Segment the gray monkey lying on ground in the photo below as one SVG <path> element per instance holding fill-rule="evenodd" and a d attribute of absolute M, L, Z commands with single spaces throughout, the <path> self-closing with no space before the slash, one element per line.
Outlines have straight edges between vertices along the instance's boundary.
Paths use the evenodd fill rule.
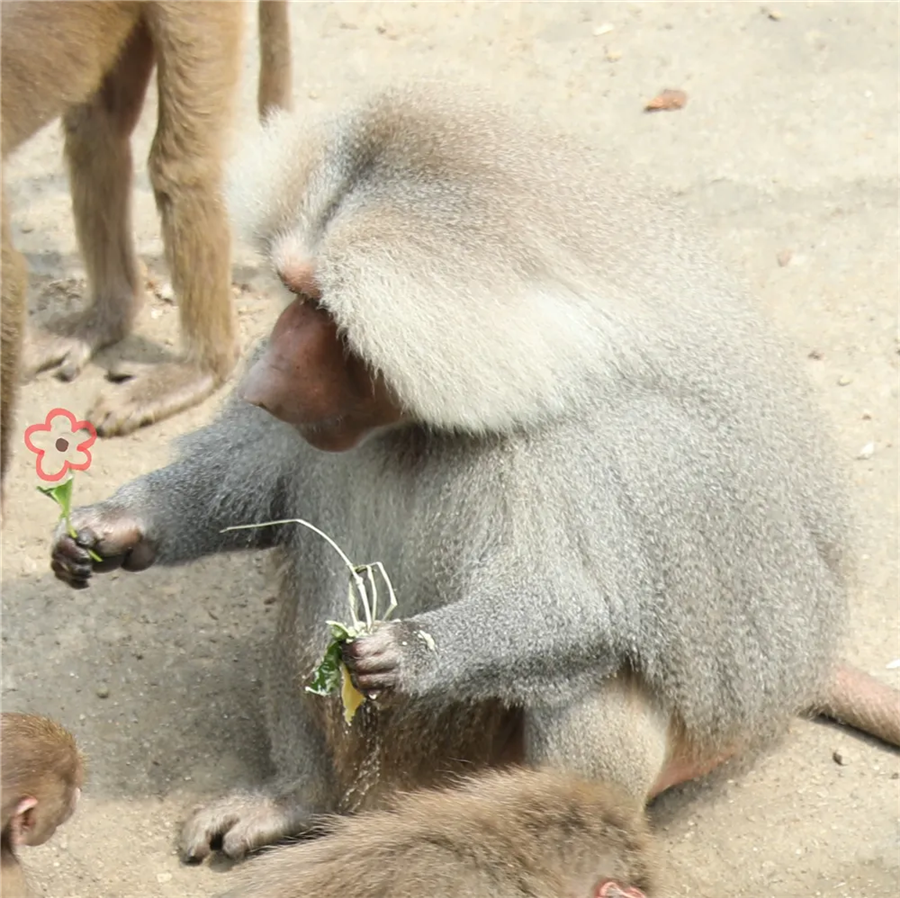
<path fill-rule="evenodd" d="M 237 167 L 235 216 L 294 295 L 252 371 L 217 421 L 187 439 L 177 462 L 125 485 L 108 500 L 73 513 L 77 539 L 58 529 L 51 563 L 60 580 L 85 588 L 94 571 L 182 563 L 216 552 L 277 546 L 283 561 L 280 619 L 268 679 L 267 708 L 276 779 L 200 808 L 183 827 L 182 854 L 198 861 L 217 848 L 234 857 L 312 828 L 321 815 L 379 809 L 396 791 L 451 785 L 459 774 L 476 775 L 462 791 L 406 799 L 393 812 L 340 823 L 339 833 L 252 864 L 238 896 L 362 895 L 585 896 L 643 885 L 623 866 L 623 882 L 599 885 L 611 868 L 593 781 L 625 793 L 638 825 L 648 799 L 776 738 L 793 715 L 824 712 L 900 746 L 900 701 L 895 691 L 837 661 L 849 585 L 848 519 L 842 486 L 797 372 L 739 284 L 721 268 L 691 218 L 566 137 L 454 89 L 424 86 L 380 91 L 317 123 L 280 115 Z M 400 617 L 343 646 L 343 658 L 367 701 L 348 728 L 338 702 L 304 692 L 329 636 L 324 620 L 345 618 L 346 572 L 320 537 L 296 525 L 223 533 L 225 526 L 298 516 L 331 534 L 355 562 L 382 561 L 396 588 Z M 536 863 L 544 889 L 528 883 L 486 834 L 479 848 L 460 835 L 480 825 L 514 845 L 543 832 L 558 839 Z M 548 805 L 545 781 L 521 770 L 501 779 L 479 780 L 479 772 L 509 765 L 556 771 L 569 785 Z M 348 844 L 378 845 L 378 886 L 359 858 L 335 865 Z M 566 867 L 596 851 L 596 867 Z M 494 822 L 482 815 L 486 795 L 497 807 Z"/>

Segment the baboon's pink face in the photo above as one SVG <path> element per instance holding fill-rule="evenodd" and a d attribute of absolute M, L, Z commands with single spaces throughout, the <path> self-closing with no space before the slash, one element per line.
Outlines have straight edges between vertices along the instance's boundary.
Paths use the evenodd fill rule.
<path fill-rule="evenodd" d="M 320 304 L 321 297 L 310 268 L 282 274 L 282 280 L 297 296 L 282 313 L 275 325 L 265 354 L 252 368 L 242 387 L 244 400 L 265 409 L 278 418 L 294 426 L 311 445 L 325 451 L 345 451 L 354 447 L 372 431 L 403 420 L 402 412 L 382 378 L 371 374 L 364 361 L 349 350 L 328 310 Z"/>

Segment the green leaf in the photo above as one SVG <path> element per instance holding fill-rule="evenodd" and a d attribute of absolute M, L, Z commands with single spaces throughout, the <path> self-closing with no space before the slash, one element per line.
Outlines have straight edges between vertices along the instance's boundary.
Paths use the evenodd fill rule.
<path fill-rule="evenodd" d="M 355 627 L 349 627 L 337 621 L 326 621 L 331 631 L 333 639 L 340 643 L 350 641 L 360 635 Z"/>
<path fill-rule="evenodd" d="M 57 486 L 54 497 L 62 509 L 64 517 L 68 521 L 71 510 L 71 502 L 74 477 L 71 477 Z"/>
<path fill-rule="evenodd" d="M 68 533 L 74 539 L 77 534 L 70 522 L 71 502 L 74 477 L 71 477 L 62 483 L 49 487 L 37 486 L 38 491 L 55 500 L 61 509 L 60 519 L 65 521 Z M 103 560 L 101 556 L 92 550 L 88 549 L 89 554 L 93 561 L 98 562 Z"/>
<path fill-rule="evenodd" d="M 311 683 L 306 687 L 306 691 L 321 696 L 328 696 L 339 690 L 341 686 L 341 680 L 340 667 L 342 663 L 340 645 L 343 640 L 332 639 L 327 646 L 322 660 L 316 670 Z"/>

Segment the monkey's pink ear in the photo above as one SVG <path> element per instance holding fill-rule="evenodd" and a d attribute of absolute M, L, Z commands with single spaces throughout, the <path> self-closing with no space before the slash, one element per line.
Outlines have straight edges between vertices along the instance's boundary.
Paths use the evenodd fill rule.
<path fill-rule="evenodd" d="M 15 811 L 9 825 L 12 840 L 15 845 L 21 845 L 25 843 L 27 835 L 33 828 L 35 824 L 35 817 L 33 811 L 38 803 L 35 797 L 27 797 L 22 799 L 17 803 Z"/>
<path fill-rule="evenodd" d="M 600 882 L 597 886 L 592 898 L 646 898 L 643 892 L 636 887 L 632 886 L 622 886 L 613 880 L 606 879 Z"/>

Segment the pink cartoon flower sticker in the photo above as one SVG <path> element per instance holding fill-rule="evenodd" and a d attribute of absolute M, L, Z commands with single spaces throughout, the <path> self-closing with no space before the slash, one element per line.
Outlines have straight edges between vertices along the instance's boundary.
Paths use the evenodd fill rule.
<path fill-rule="evenodd" d="M 96 441 L 96 430 L 90 422 L 76 419 L 72 413 L 62 408 L 55 408 L 48 413 L 44 422 L 31 425 L 26 429 L 24 439 L 27 448 L 36 454 L 36 469 L 38 477 L 43 481 L 57 482 L 63 479 L 69 471 L 86 471 L 93 460 L 89 448 Z"/>

